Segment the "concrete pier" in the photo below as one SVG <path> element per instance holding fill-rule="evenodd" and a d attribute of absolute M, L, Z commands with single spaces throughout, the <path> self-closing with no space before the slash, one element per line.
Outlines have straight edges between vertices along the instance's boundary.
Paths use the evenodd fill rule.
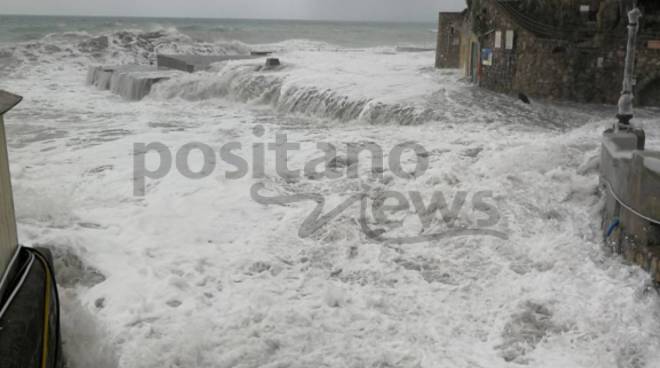
<path fill-rule="evenodd" d="M 263 51 L 249 55 L 157 55 L 157 66 L 161 69 L 172 69 L 184 71 L 190 73 L 207 70 L 214 63 L 233 60 L 244 60 L 260 58 L 264 56 Z"/>
<path fill-rule="evenodd" d="M 603 229 L 606 241 L 616 252 L 650 272 L 655 282 L 660 284 L 660 152 L 644 150 L 643 135 L 640 131 L 622 131 L 618 132 L 608 131 L 603 135 L 601 159 L 601 182 L 606 195 L 606 202 L 603 214 Z"/>
<path fill-rule="evenodd" d="M 12 256 L 16 251 L 18 245 L 16 224 L 9 166 L 9 161 L 3 116 L 8 111 L 18 104 L 23 98 L 1 90 L 0 91 L 0 277 L 4 274 Z"/>
<path fill-rule="evenodd" d="M 144 65 L 93 66 L 88 69 L 87 84 L 94 86 L 100 90 L 109 90 L 127 100 L 136 101 L 140 100 L 149 94 L 153 85 L 184 72 L 190 73 L 208 70 L 213 63 L 232 60 L 245 60 L 263 58 L 272 53 L 268 51 L 256 51 L 249 55 L 157 55 L 157 66 Z"/>
<path fill-rule="evenodd" d="M 119 66 L 95 66 L 89 68 L 87 78 L 87 84 L 92 85 L 101 90 L 109 90 L 127 100 L 134 101 L 140 100 L 150 93 L 152 86 L 157 83 L 180 74 L 180 71 L 166 70 L 160 70 L 154 66 L 138 65 L 123 65 Z"/>

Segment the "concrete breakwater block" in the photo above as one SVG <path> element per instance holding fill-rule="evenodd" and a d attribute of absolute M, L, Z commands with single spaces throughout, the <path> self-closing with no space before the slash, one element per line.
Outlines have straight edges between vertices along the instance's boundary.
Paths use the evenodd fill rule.
<path fill-rule="evenodd" d="M 655 282 L 660 283 L 660 211 L 660 152 L 645 150 L 643 146 L 644 136 L 636 131 L 613 132 L 609 131 L 603 135 L 600 169 L 601 173 L 601 181 L 605 190 L 605 202 L 602 224 L 606 242 L 618 253 L 651 273 Z"/>
<path fill-rule="evenodd" d="M 266 64 L 265 64 L 267 68 L 272 68 L 277 67 L 281 65 L 280 60 L 277 58 L 269 58 L 266 60 Z"/>
<path fill-rule="evenodd" d="M 96 66 L 88 68 L 87 83 L 101 90 L 109 90 L 127 100 L 136 101 L 140 100 L 150 93 L 152 86 L 161 81 L 166 80 L 180 73 L 181 72 L 158 70 L 155 66 L 139 65 L 122 65 L 118 66 Z"/>
<path fill-rule="evenodd" d="M 111 81 L 113 74 L 127 72 L 131 72 L 152 71 L 156 69 L 152 66 L 144 65 L 118 65 L 116 66 L 93 66 L 88 68 L 87 81 L 87 85 L 92 85 L 101 90 L 111 90 Z"/>
<path fill-rule="evenodd" d="M 207 70 L 214 63 L 233 60 L 243 60 L 254 59 L 265 56 L 260 54 L 242 55 L 165 55 L 159 54 L 157 57 L 157 65 L 159 69 L 172 69 L 184 71 L 190 73 Z"/>

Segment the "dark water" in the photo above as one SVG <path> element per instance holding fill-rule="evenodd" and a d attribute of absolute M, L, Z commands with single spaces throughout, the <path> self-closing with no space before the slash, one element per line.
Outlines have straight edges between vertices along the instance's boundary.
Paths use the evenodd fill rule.
<path fill-rule="evenodd" d="M 198 41 L 239 41 L 252 44 L 257 43 L 271 43 L 294 39 L 302 39 L 325 42 L 346 47 L 408 46 L 434 47 L 436 25 L 429 23 L 342 22 L 287 20 L 194 19 L 190 18 L 151 18 L 105 17 L 39 16 L 0 15 L 0 43 L 8 43 L 38 40 L 49 34 L 77 33 L 81 32 L 93 35 L 124 30 L 138 30 L 143 31 L 170 30 L 182 33 Z"/>

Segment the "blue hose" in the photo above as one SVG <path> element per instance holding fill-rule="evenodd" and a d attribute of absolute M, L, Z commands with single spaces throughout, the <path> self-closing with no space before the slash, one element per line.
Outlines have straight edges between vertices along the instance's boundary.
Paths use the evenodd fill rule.
<path fill-rule="evenodd" d="M 614 217 L 616 218 L 613 218 L 612 222 L 609 226 L 607 230 L 607 238 L 609 238 L 616 228 L 620 226 L 620 221 L 618 217 Z"/>

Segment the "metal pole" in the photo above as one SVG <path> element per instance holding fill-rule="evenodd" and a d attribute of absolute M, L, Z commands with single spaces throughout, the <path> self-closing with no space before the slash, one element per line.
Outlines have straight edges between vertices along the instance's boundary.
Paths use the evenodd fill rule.
<path fill-rule="evenodd" d="M 623 129 L 628 129 L 630 122 L 634 116 L 634 110 L 633 105 L 634 99 L 634 95 L 633 91 L 634 87 L 634 75 L 636 52 L 637 35 L 639 30 L 639 20 L 643 16 L 635 1 L 634 8 L 628 14 L 629 23 L 628 26 L 628 38 L 627 49 L 624 72 L 623 88 L 621 96 L 618 103 L 618 112 L 617 117 L 619 122 L 616 126 L 616 130 Z"/>

